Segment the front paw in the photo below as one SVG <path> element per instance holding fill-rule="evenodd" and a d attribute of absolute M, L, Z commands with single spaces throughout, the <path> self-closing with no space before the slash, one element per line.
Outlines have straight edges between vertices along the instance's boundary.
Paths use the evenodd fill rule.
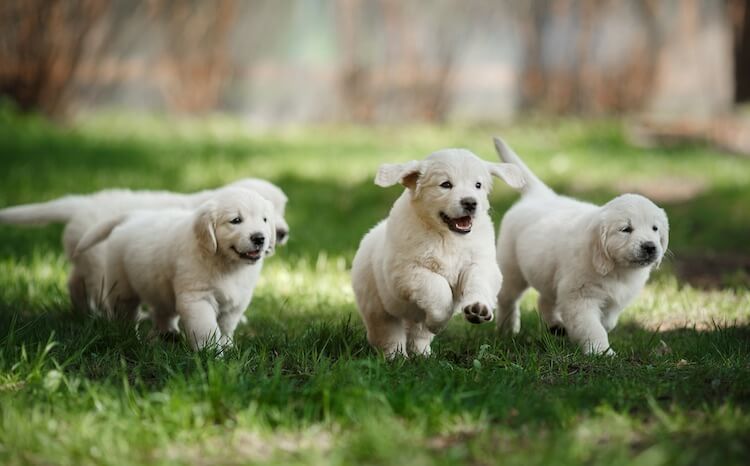
<path fill-rule="evenodd" d="M 464 306 L 463 311 L 465 317 L 470 323 L 479 324 L 491 321 L 493 317 L 492 309 L 488 306 L 479 302 L 475 302 Z"/>

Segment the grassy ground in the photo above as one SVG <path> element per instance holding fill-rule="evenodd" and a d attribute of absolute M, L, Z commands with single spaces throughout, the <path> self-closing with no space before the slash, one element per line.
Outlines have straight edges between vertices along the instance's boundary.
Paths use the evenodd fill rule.
<path fill-rule="evenodd" d="M 179 343 L 142 344 L 134 331 L 109 322 L 72 316 L 65 287 L 66 265 L 59 242 L 61 227 L 0 229 L 0 464 L 410 464 L 746 464 L 750 449 L 750 298 L 747 270 L 732 268 L 750 256 L 750 162 L 696 147 L 641 151 L 628 145 L 618 122 L 532 122 L 512 127 L 317 128 L 251 132 L 235 121 L 174 122 L 110 117 L 86 120 L 67 130 L 2 110 L 0 116 L 0 206 L 44 200 L 72 192 L 88 192 L 112 186 L 188 190 L 215 186 L 243 176 L 264 176 L 284 187 L 290 197 L 291 242 L 268 262 L 245 326 L 238 329 L 237 346 L 222 360 L 191 352 Z M 349 286 L 348 268 L 360 237 L 386 213 L 400 190 L 376 188 L 371 181 L 378 163 L 419 158 L 441 147 L 464 146 L 492 160 L 491 134 L 503 135 L 539 174 L 561 191 L 599 202 L 627 189 L 651 194 L 671 215 L 673 259 L 660 270 L 611 336 L 617 358 L 584 357 L 565 341 L 543 332 L 530 295 L 525 299 L 522 333 L 510 341 L 496 336 L 491 326 L 473 327 L 458 317 L 435 342 L 433 357 L 388 362 L 368 347 Z M 495 221 L 516 197 L 498 182 L 492 199 Z M 689 282 L 705 261 L 714 261 L 708 281 L 712 291 L 694 287 Z"/>

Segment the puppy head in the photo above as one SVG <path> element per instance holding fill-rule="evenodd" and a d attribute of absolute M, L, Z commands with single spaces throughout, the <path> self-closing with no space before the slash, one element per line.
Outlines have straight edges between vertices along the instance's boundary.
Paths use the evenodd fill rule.
<path fill-rule="evenodd" d="M 275 245 L 276 231 L 273 204 L 257 193 L 248 189 L 236 188 L 224 188 L 197 209 L 193 226 L 196 237 L 201 247 L 208 255 L 217 256 L 229 263 L 245 263 L 254 264 L 268 254 L 272 253 Z"/>
<path fill-rule="evenodd" d="M 598 221 L 592 230 L 594 250 L 592 262 L 598 273 L 605 275 L 616 267 L 631 268 L 651 267 L 660 263 L 668 246 L 669 225 L 665 211 L 643 196 L 632 194 L 625 194 L 618 197 L 601 207 Z"/>
<path fill-rule="evenodd" d="M 278 245 L 284 245 L 288 241 L 289 235 L 289 227 L 284 217 L 288 199 L 284 192 L 276 185 L 265 180 L 254 178 L 246 178 L 233 183 L 228 186 L 233 187 L 238 187 L 252 190 L 258 193 L 269 201 L 273 205 L 276 230 L 276 240 Z"/>
<path fill-rule="evenodd" d="M 376 184 L 383 187 L 391 186 L 399 182 L 409 189 L 413 205 L 419 215 L 435 228 L 445 228 L 457 234 L 470 234 L 476 214 L 485 214 L 489 207 L 488 194 L 492 188 L 491 176 L 499 177 L 512 187 L 518 189 L 525 185 L 521 171 L 515 165 L 485 162 L 469 151 L 461 149 L 445 149 L 432 154 L 423 161 L 412 161 L 401 164 L 386 164 L 380 167 L 375 180 Z"/>

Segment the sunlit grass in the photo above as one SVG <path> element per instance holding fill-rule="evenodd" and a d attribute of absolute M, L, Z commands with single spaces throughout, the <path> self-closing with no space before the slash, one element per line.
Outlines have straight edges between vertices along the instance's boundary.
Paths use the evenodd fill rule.
<path fill-rule="evenodd" d="M 189 191 L 218 185 L 245 176 L 265 176 L 289 193 L 290 243 L 267 260 L 244 326 L 238 328 L 236 347 L 219 360 L 209 351 L 195 354 L 183 343 L 146 343 L 134 329 L 71 312 L 65 284 L 68 267 L 60 246 L 61 227 L 27 228 L 0 226 L 0 461 L 4 464 L 583 464 L 743 464 L 748 456 L 750 432 L 750 293 L 745 272 L 728 270 L 710 291 L 696 287 L 674 273 L 683 256 L 712 252 L 742 257 L 750 254 L 746 233 L 750 225 L 750 162 L 697 147 L 663 150 L 636 149 L 627 143 L 620 122 L 540 121 L 509 127 L 337 127 L 258 129 L 228 118 L 174 121 L 151 117 L 92 116 L 65 130 L 6 110 L 0 113 L 0 206 L 117 186 Z M 671 218 L 673 254 L 626 313 L 611 337 L 617 358 L 583 357 L 571 343 L 546 333 L 535 311 L 536 294 L 529 291 L 522 303 L 522 334 L 504 340 L 489 326 L 470 326 L 458 316 L 435 341 L 433 358 L 387 361 L 368 346 L 349 283 L 349 268 L 360 237 L 387 213 L 399 190 L 376 188 L 371 181 L 378 163 L 419 158 L 440 147 L 462 146 L 494 161 L 490 135 L 504 135 L 540 174 L 562 192 L 601 202 L 620 191 L 623 183 L 650 189 L 669 178 L 700 187 L 686 198 L 661 201 Z M 498 181 L 492 199 L 495 222 L 516 197 Z"/>

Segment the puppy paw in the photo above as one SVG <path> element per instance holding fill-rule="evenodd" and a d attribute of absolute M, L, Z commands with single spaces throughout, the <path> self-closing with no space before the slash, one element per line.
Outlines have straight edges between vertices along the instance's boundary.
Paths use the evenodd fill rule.
<path fill-rule="evenodd" d="M 555 325 L 548 327 L 549 332 L 553 335 L 563 337 L 561 336 L 566 336 L 567 333 L 565 329 L 562 325 Z"/>
<path fill-rule="evenodd" d="M 181 335 L 178 330 L 172 331 L 172 330 L 160 332 L 153 327 L 149 332 L 147 336 L 147 340 L 153 343 L 159 342 L 174 343 L 178 343 L 181 339 Z"/>
<path fill-rule="evenodd" d="M 490 307 L 478 302 L 473 303 L 463 307 L 463 312 L 466 319 L 468 321 L 471 323 L 478 324 L 491 321 L 493 317 L 493 314 Z"/>

